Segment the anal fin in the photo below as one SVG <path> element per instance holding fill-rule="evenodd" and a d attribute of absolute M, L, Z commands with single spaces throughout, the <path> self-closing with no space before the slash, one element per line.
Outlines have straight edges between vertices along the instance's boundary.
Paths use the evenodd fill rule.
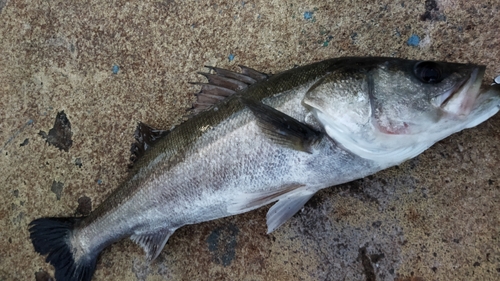
<path fill-rule="evenodd" d="M 147 260 L 150 262 L 157 258 L 167 242 L 169 238 L 174 231 L 167 229 L 163 229 L 153 233 L 139 234 L 135 234 L 130 237 L 130 239 L 142 247 L 146 253 Z"/>

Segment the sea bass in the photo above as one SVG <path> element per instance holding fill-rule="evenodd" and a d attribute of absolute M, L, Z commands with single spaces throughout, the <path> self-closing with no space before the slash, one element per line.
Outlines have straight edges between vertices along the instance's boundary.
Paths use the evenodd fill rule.
<path fill-rule="evenodd" d="M 347 57 L 326 60 L 286 71 L 270 76 L 243 66 L 241 73 L 210 67 L 211 73 L 203 73 L 208 79 L 197 96 L 192 116 L 180 125 L 169 131 L 157 130 L 140 123 L 136 134 L 137 143 L 132 149 L 138 156 L 129 178 L 87 217 L 59 218 L 40 218 L 31 222 L 29 231 L 35 250 L 54 266 L 56 280 L 91 280 L 99 253 L 113 242 L 129 237 L 144 249 L 150 262 L 157 257 L 172 234 L 180 227 L 242 213 L 276 202 L 267 213 L 267 233 L 271 232 L 292 217 L 318 190 L 364 177 L 415 157 L 438 141 L 454 133 L 477 125 L 494 115 L 500 108 L 500 85 L 482 86 L 485 67 L 476 65 L 386 58 L 363 58 Z"/>

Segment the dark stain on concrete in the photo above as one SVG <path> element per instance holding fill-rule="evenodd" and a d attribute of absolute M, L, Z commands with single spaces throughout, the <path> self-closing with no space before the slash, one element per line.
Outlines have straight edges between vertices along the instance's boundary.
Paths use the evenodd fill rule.
<path fill-rule="evenodd" d="M 33 124 L 33 120 L 31 119 L 29 119 L 21 128 L 15 131 L 13 135 L 9 138 L 8 139 L 4 144 L 2 148 L 0 148 L 0 152 L 4 150 L 15 138 L 29 126 L 30 126 Z M 8 155 L 7 151 L 5 155 Z M 1 0 L 0 0 L 0 4 L 1 2 Z"/>
<path fill-rule="evenodd" d="M 237 244 L 237 238 L 239 230 L 235 224 L 229 224 L 224 226 L 214 229 L 208 237 L 207 240 L 208 248 L 212 256 L 213 261 L 218 264 L 222 264 L 224 266 L 229 266 L 235 257 L 235 252 Z"/>
<path fill-rule="evenodd" d="M 71 124 L 64 111 L 60 111 L 57 115 L 52 129 L 50 129 L 48 135 L 43 130 L 38 133 L 45 139 L 47 143 L 67 152 L 68 152 L 73 143 L 72 138 Z"/>
<path fill-rule="evenodd" d="M 13 218 L 12 222 L 16 225 L 20 225 L 22 223 L 25 216 L 25 214 L 22 210 L 21 212 L 19 212 L 17 216 Z M 17 205 L 15 208 L 18 209 Z"/>
<path fill-rule="evenodd" d="M 27 146 L 25 145 L 29 144 L 29 139 L 27 138 L 20 144 L 21 148 L 23 146 Z"/>
<path fill-rule="evenodd" d="M 58 200 L 62 199 L 61 198 L 62 191 L 64 186 L 64 184 L 60 182 L 54 180 L 51 187 L 51 191 L 56 194 L 57 201 Z"/>
<path fill-rule="evenodd" d="M 359 248 L 359 257 L 361 261 L 366 278 L 365 280 L 368 281 L 376 281 L 376 278 L 375 271 L 372 264 L 370 259 L 367 254 L 366 246 Z"/>
<path fill-rule="evenodd" d="M 50 274 L 45 271 L 41 270 L 35 273 L 35 280 L 38 281 L 55 281 L 55 279 L 50 276 Z"/>
<path fill-rule="evenodd" d="M 446 21 L 446 17 L 443 13 L 439 11 L 439 8 L 436 0 L 426 0 L 425 3 L 425 12 L 419 18 L 423 21 L 429 20 L 434 21 Z"/>
<path fill-rule="evenodd" d="M 384 257 L 385 259 L 385 254 L 383 253 L 379 253 L 381 254 L 374 254 L 370 255 L 370 258 L 371 262 L 376 264 L 377 263 L 383 259 Z"/>
<path fill-rule="evenodd" d="M 335 187 L 360 200 L 367 203 L 374 203 L 378 204 L 378 198 L 371 195 L 372 191 L 370 190 L 372 187 L 370 183 L 375 180 L 375 181 L 380 179 L 370 176 L 369 177 L 362 179 L 357 180 L 341 185 Z M 386 182 L 382 184 L 387 184 Z"/>
<path fill-rule="evenodd" d="M 75 161 L 75 165 L 81 168 L 83 164 L 81 158 L 76 158 Z"/>
<path fill-rule="evenodd" d="M 90 198 L 84 195 L 78 199 L 78 206 L 76 212 L 78 214 L 85 216 L 89 215 L 92 209 L 92 202 Z"/>

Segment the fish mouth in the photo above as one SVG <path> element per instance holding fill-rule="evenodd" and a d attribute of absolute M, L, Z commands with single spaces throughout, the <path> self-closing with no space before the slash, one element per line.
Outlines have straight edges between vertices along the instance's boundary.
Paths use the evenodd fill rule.
<path fill-rule="evenodd" d="M 475 67 L 468 77 L 466 77 L 455 86 L 436 98 L 435 102 L 446 112 L 461 117 L 467 116 L 473 109 L 480 94 L 480 89 L 485 71 L 485 66 L 478 66 L 480 67 Z"/>

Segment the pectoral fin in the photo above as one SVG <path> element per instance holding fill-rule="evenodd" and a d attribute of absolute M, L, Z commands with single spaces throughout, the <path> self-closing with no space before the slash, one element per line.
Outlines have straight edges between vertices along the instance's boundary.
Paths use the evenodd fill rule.
<path fill-rule="evenodd" d="M 169 238 L 174 231 L 168 229 L 164 229 L 153 233 L 139 234 L 135 234 L 130 237 L 130 239 L 142 247 L 146 253 L 147 261 L 151 262 L 156 259 L 164 247 Z"/>
<path fill-rule="evenodd" d="M 244 98 L 240 100 L 249 108 L 259 121 L 259 125 L 264 133 L 271 139 L 277 143 L 291 148 L 297 150 L 311 153 L 313 145 L 319 141 L 323 133 L 317 131 L 305 124 L 263 103 Z"/>

